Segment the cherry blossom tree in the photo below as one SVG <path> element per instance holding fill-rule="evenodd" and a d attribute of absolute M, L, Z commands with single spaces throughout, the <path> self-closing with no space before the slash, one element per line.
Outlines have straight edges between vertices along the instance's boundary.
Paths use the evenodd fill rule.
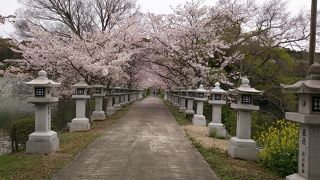
<path fill-rule="evenodd" d="M 61 34 L 47 31 L 41 28 L 34 26 L 30 26 L 31 36 L 22 43 L 19 47 L 19 51 L 23 53 L 23 57 L 27 61 L 26 68 L 21 69 L 24 73 L 35 72 L 42 69 L 46 70 L 54 79 L 61 82 L 65 85 L 64 90 L 68 90 L 69 85 L 76 82 L 78 77 L 82 77 L 90 84 L 97 83 L 109 85 L 118 83 L 127 75 L 122 67 L 129 63 L 133 55 L 139 52 L 139 45 L 144 34 L 139 17 L 135 16 L 124 20 L 119 24 L 113 30 L 101 32 L 84 32 L 81 37 L 76 34 L 70 34 L 70 37 L 61 36 Z"/>
<path fill-rule="evenodd" d="M 218 79 L 223 80 L 227 83 L 229 82 L 226 77 L 227 73 L 225 70 L 226 67 L 241 60 L 243 56 L 239 53 L 229 53 L 230 45 L 222 40 L 220 34 L 218 33 L 221 28 L 216 24 L 212 24 L 210 19 L 209 8 L 201 4 L 201 1 L 192 1 L 174 8 L 174 14 L 166 15 L 159 15 L 149 14 L 150 26 L 152 27 L 150 35 L 150 56 L 146 59 L 150 64 L 150 68 L 161 77 L 167 80 L 171 85 L 178 86 L 194 86 L 200 83 L 208 85 L 213 81 Z"/>
<path fill-rule="evenodd" d="M 254 75 L 248 72 L 248 68 L 258 68 L 274 58 L 271 54 L 277 49 L 286 47 L 295 48 L 301 48 L 301 42 L 308 38 L 308 32 L 306 29 L 308 22 L 306 14 L 302 12 L 297 15 L 290 15 L 286 8 L 286 3 L 281 0 L 270 0 L 258 5 L 253 1 L 221 0 L 216 4 L 212 6 L 207 6 L 203 5 L 203 1 L 191 1 L 173 8 L 173 14 L 165 15 L 148 14 L 150 25 L 150 46 L 148 50 L 149 55 L 145 57 L 150 69 L 168 82 L 171 86 L 194 86 L 200 83 L 210 86 L 217 80 L 222 81 L 224 85 L 231 86 L 243 75 Z M 253 61 L 258 58 L 263 58 L 262 63 L 250 63 L 256 66 L 252 67 L 246 62 Z"/>

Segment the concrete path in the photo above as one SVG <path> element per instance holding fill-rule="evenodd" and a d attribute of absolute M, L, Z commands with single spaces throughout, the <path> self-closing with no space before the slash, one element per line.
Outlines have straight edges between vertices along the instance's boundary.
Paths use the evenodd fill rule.
<path fill-rule="evenodd" d="M 53 179 L 66 180 L 72 179 L 77 180 L 83 179 L 138 180 L 174 180 L 178 179 L 185 180 L 212 180 L 217 178 L 209 166 L 192 146 L 179 125 L 161 100 L 156 98 L 147 98 L 140 103 L 136 103 L 134 107 L 110 130 L 102 137 L 92 144 L 87 150 L 82 153 L 64 169 Z"/>

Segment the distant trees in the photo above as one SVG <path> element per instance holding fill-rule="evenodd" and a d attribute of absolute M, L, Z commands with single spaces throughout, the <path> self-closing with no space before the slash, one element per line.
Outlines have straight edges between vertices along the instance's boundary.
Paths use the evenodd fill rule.
<path fill-rule="evenodd" d="M 14 22 L 15 16 L 13 15 L 6 16 L 0 15 L 0 25 L 5 23 L 5 21 L 7 21 Z"/>
<path fill-rule="evenodd" d="M 18 59 L 22 58 L 21 54 L 13 51 L 11 48 L 14 48 L 14 46 L 11 42 L 10 44 L 11 39 L 5 38 L 0 38 L 0 62 L 1 62 L 6 59 Z"/>
<path fill-rule="evenodd" d="M 40 27 L 47 31 L 58 33 L 63 36 L 69 36 L 71 33 L 81 37 L 86 32 L 104 32 L 116 28 L 119 23 L 120 22 L 135 15 L 138 13 L 135 0 L 59 0 L 21 0 L 21 1 L 25 7 L 21 11 L 17 25 L 18 29 L 20 29 L 21 35 L 27 35 L 28 28 L 28 24 Z"/>

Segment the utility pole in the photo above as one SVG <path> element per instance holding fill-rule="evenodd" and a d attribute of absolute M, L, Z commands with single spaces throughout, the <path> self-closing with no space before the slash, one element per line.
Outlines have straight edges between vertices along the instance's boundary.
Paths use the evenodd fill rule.
<path fill-rule="evenodd" d="M 312 0 L 311 11 L 311 17 L 310 30 L 310 34 L 309 51 L 309 65 L 310 67 L 313 63 L 314 65 L 315 53 L 315 49 L 316 37 L 316 33 L 317 15 L 317 0 Z"/>

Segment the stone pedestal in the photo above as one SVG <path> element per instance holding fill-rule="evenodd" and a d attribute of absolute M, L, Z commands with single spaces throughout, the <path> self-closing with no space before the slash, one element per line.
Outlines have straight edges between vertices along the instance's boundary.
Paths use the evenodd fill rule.
<path fill-rule="evenodd" d="M 130 96 L 130 102 L 134 102 L 135 101 L 135 97 L 134 93 L 131 93 Z"/>
<path fill-rule="evenodd" d="M 237 137 L 232 137 L 230 140 L 230 144 L 228 150 L 229 155 L 234 158 L 236 158 L 248 160 L 252 160 L 254 161 L 258 159 L 258 152 L 256 142 L 251 139 L 241 139 Z"/>
<path fill-rule="evenodd" d="M 193 98 L 188 98 L 187 101 L 187 108 L 185 112 L 187 116 L 193 116 L 195 113 L 193 109 Z"/>
<path fill-rule="evenodd" d="M 116 111 L 122 110 L 121 109 L 120 101 L 120 97 L 121 96 L 117 95 L 115 97 L 115 102 L 114 106 L 113 106 Z"/>
<path fill-rule="evenodd" d="M 179 112 L 184 113 L 186 110 L 185 103 L 186 105 L 186 99 L 183 97 L 180 98 L 180 103 Z"/>
<path fill-rule="evenodd" d="M 83 131 L 89 131 L 90 129 L 90 123 L 88 118 L 75 118 L 73 119 L 72 120 L 72 121 L 70 125 L 70 132 L 73 132 L 78 131 L 76 132 Z"/>
<path fill-rule="evenodd" d="M 59 140 L 57 136 L 57 132 L 51 131 L 51 108 L 49 104 L 36 104 L 35 107 L 35 132 L 29 135 L 28 140 L 26 144 L 26 151 L 27 153 L 38 154 L 47 154 L 52 153 L 58 150 L 59 146 Z"/>
<path fill-rule="evenodd" d="M 90 96 L 81 96 L 73 95 L 72 98 L 76 99 L 76 118 L 72 119 L 71 123 L 69 129 L 70 127 L 70 132 L 79 131 L 86 131 L 90 130 L 90 124 L 89 119 L 85 117 L 86 105 L 86 100 L 90 98 Z"/>
<path fill-rule="evenodd" d="M 227 132 L 224 125 L 221 123 L 210 122 L 208 125 L 208 129 L 209 133 L 213 131 L 215 131 L 215 133 L 217 137 L 226 138 L 227 136 Z"/>
<path fill-rule="evenodd" d="M 36 154 L 47 154 L 55 152 L 59 149 L 59 138 L 57 137 L 57 133 L 53 131 L 48 131 L 46 132 L 35 132 L 29 135 L 28 141 L 26 143 L 26 151 L 27 153 Z"/>
<path fill-rule="evenodd" d="M 127 94 L 125 94 L 125 102 L 124 103 L 126 107 L 129 103 L 129 95 Z"/>
<path fill-rule="evenodd" d="M 193 125 L 200 126 L 206 126 L 206 119 L 204 115 L 199 115 L 195 114 L 192 119 L 192 121 Z"/>
<path fill-rule="evenodd" d="M 125 96 L 123 93 L 120 97 L 120 103 L 121 107 L 124 107 L 126 105 L 125 100 Z"/>
<path fill-rule="evenodd" d="M 192 120 L 193 125 L 202 126 L 206 126 L 206 119 L 204 115 L 203 116 L 203 111 L 204 101 L 195 99 L 197 100 L 197 109 L 196 113 L 193 117 Z"/>
<path fill-rule="evenodd" d="M 181 105 L 180 102 L 181 104 L 181 100 L 180 96 L 176 96 L 176 106 L 175 106 L 177 110 L 179 110 Z"/>
<path fill-rule="evenodd" d="M 251 139 L 251 111 L 259 110 L 259 106 L 250 105 L 232 104 L 231 107 L 232 108 L 237 110 L 237 122 L 236 137 L 231 138 L 230 143 L 228 150 L 229 155 L 234 158 L 237 158 L 247 160 L 257 160 L 258 158 L 257 153 L 258 155 L 258 149 L 256 145 L 256 142 Z"/>
<path fill-rule="evenodd" d="M 95 99 L 95 111 L 92 112 L 91 120 L 105 120 L 106 116 L 105 117 L 105 112 L 102 110 L 103 96 L 96 96 Z"/>
<path fill-rule="evenodd" d="M 179 98 L 176 96 L 172 97 L 174 98 L 174 101 L 173 106 L 177 109 L 179 109 L 179 105 L 180 107 L 179 102 Z"/>
<path fill-rule="evenodd" d="M 217 137 L 227 138 L 227 132 L 224 125 L 221 122 L 221 111 L 222 105 L 226 103 L 225 101 L 209 101 L 210 104 L 212 104 L 212 123 L 211 121 L 208 125 L 208 130 L 210 134 L 211 131 L 215 131 Z"/>
<path fill-rule="evenodd" d="M 116 113 L 114 112 L 116 111 L 114 107 L 113 106 L 113 99 L 111 95 L 110 97 L 109 95 L 108 100 L 106 111 L 106 116 L 110 116 Z"/>

